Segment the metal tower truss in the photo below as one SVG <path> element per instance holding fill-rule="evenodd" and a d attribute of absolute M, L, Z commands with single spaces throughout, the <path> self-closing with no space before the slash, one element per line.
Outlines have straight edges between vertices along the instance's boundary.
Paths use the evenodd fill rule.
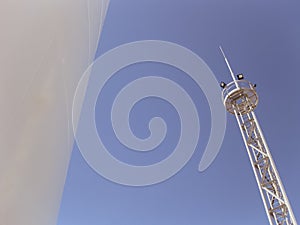
<path fill-rule="evenodd" d="M 254 110 L 258 102 L 258 97 L 254 85 L 243 79 L 243 74 L 238 75 L 239 80 L 235 80 L 227 85 L 222 82 L 221 85 L 224 88 L 223 95 L 224 104 L 228 112 L 234 114 L 237 120 L 246 148 L 255 176 L 267 215 L 270 225 L 297 225 L 297 223 L 294 216 L 283 186 L 268 147 L 257 119 L 255 115 Z"/>
<path fill-rule="evenodd" d="M 238 74 L 236 79 L 228 61 L 221 47 L 220 48 L 233 80 L 230 84 L 226 84 L 222 81 L 220 85 L 223 89 L 222 95 L 223 97 L 223 102 L 227 111 L 235 115 L 237 121 L 242 135 L 243 139 L 259 189 L 267 215 L 270 225 L 297 225 L 293 212 L 277 170 L 257 119 L 255 115 L 254 110 L 258 103 L 258 96 L 256 90 L 256 86 L 245 80 L 243 74 Z"/>

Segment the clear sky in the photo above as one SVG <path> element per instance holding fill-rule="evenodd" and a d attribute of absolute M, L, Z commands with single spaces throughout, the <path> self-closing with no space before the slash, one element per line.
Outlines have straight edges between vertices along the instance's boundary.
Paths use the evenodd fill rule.
<path fill-rule="evenodd" d="M 165 181 L 154 185 L 138 187 L 125 186 L 111 182 L 97 174 L 86 162 L 75 144 L 68 173 L 59 216 L 58 225 L 164 225 L 168 224 L 177 225 L 187 224 L 192 225 L 228 225 L 268 224 L 267 219 L 250 164 L 235 118 L 228 114 L 226 134 L 219 154 L 211 166 L 201 174 L 197 169 L 210 134 L 210 111 L 204 94 L 187 76 L 184 72 L 162 64 L 145 62 L 129 66 L 117 72 L 103 89 L 103 96 L 99 97 L 96 108 L 96 117 L 97 127 L 105 145 L 111 150 L 114 156 L 128 163 L 139 165 L 147 165 L 161 160 L 171 154 L 180 132 L 178 115 L 172 106 L 159 98 L 151 98 L 133 108 L 130 119 L 134 130 L 142 137 L 147 137 L 146 125 L 150 116 L 160 116 L 165 119 L 168 129 L 166 139 L 161 147 L 150 152 L 138 153 L 128 150 L 117 141 L 109 124 L 109 111 L 114 94 L 130 81 L 150 74 L 161 75 L 179 82 L 192 96 L 198 111 L 201 128 L 199 143 L 190 161 L 176 175 Z M 257 84 L 257 89 L 260 99 L 256 112 L 285 187 L 296 218 L 300 223 L 300 150 L 299 146 L 300 106 L 299 95 L 300 73 L 300 4 L 297 0 L 291 1 L 186 0 L 111 0 L 97 54 L 99 56 L 111 49 L 125 43 L 142 40 L 162 40 L 176 43 L 190 49 L 204 60 L 213 72 L 218 80 L 227 82 L 231 79 L 226 65 L 218 48 L 221 44 L 227 55 L 235 73 L 243 73 L 247 79 Z"/>

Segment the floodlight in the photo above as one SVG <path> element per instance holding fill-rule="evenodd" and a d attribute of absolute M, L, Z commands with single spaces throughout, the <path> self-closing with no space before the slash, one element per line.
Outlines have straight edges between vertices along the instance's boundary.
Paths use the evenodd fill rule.
<path fill-rule="evenodd" d="M 240 80 L 244 79 L 244 78 L 243 74 L 238 74 L 237 76 L 238 80 Z"/>
<path fill-rule="evenodd" d="M 223 80 L 220 84 L 220 87 L 225 88 L 226 87 L 226 83 L 224 83 Z"/>

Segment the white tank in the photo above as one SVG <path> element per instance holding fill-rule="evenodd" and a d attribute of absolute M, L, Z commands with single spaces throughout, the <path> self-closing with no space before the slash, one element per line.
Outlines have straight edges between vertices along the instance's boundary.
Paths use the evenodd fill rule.
<path fill-rule="evenodd" d="M 94 57 L 109 0 L 14 0 L 2 0 L 0 4 L 0 133 L 0 225 L 52 225 L 56 224 L 57 217 L 73 143 L 73 136 L 71 118 L 72 101 L 76 86 L 81 76 Z"/>

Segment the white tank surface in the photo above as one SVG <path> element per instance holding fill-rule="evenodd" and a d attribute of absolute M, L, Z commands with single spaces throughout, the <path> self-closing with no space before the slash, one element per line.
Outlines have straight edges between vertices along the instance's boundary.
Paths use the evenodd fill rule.
<path fill-rule="evenodd" d="M 71 115 L 73 97 L 78 81 L 94 57 L 105 15 L 109 4 L 109 0 L 19 0 L 2 0 L 0 6 L 0 127 L 0 225 L 55 225 L 57 217 L 74 139 L 72 130 Z"/>

